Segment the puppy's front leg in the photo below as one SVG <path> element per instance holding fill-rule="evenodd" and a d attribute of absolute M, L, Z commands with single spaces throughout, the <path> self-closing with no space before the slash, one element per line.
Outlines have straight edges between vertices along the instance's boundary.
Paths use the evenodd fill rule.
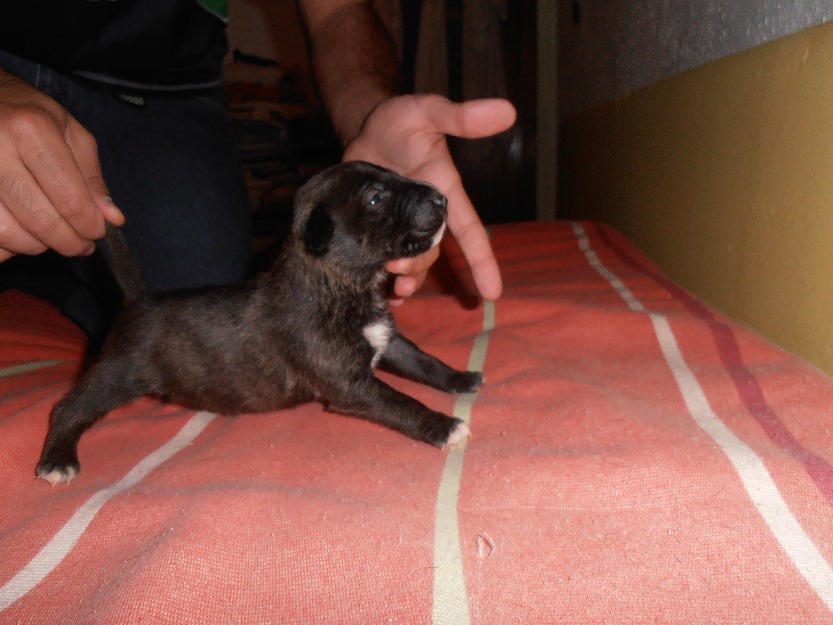
<path fill-rule="evenodd" d="M 461 419 L 451 417 L 440 412 L 432 410 L 417 400 L 394 389 L 371 374 L 363 383 L 352 385 L 338 393 L 330 393 L 329 410 L 362 418 L 397 431 L 415 440 L 426 442 L 434 446 L 441 448 L 458 443 L 469 436 L 469 429 Z"/>
<path fill-rule="evenodd" d="M 397 333 L 391 339 L 377 366 L 383 370 L 449 393 L 466 393 L 475 391 L 483 384 L 483 378 L 480 373 L 472 371 L 459 371 L 450 367 L 438 359 L 426 353 L 409 340 Z"/>

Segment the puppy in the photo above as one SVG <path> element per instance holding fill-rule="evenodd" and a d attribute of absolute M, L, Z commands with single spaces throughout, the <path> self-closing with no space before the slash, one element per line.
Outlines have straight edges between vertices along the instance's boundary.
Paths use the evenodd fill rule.
<path fill-rule="evenodd" d="M 447 200 L 437 189 L 365 162 L 349 162 L 332 167 L 311 178 L 296 194 L 291 234 L 272 267 L 244 284 L 153 294 L 148 290 L 119 233 L 110 227 L 105 240 L 111 267 L 125 295 L 125 305 L 96 362 L 53 409 L 43 450 L 35 471 L 49 483 L 70 482 L 79 472 L 77 444 L 83 432 L 108 412 L 127 401 L 148 394 L 195 409 L 231 414 L 273 411 L 312 401 L 321 402 L 331 411 L 364 418 L 440 448 L 462 441 L 470 433 L 464 422 L 431 409 L 376 378 L 376 367 L 450 393 L 475 392 L 483 382 L 480 373 L 456 370 L 425 353 L 397 332 L 381 290 L 387 278 L 386 261 L 418 255 L 438 244 L 446 226 Z"/>

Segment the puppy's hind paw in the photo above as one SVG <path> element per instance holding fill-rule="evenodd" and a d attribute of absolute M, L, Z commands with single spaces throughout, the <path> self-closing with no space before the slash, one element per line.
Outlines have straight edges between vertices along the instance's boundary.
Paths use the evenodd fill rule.
<path fill-rule="evenodd" d="M 74 479 L 79 473 L 79 467 L 73 465 L 57 466 L 41 463 L 36 470 L 36 476 L 48 482 L 53 486 L 60 483 L 68 483 Z"/>

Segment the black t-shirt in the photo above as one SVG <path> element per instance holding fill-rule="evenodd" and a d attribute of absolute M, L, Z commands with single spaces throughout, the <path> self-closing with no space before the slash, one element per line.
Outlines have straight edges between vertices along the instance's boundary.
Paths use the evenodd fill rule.
<path fill-rule="evenodd" d="M 63 71 L 69 71 L 93 80 L 122 87 L 159 90 L 178 90 L 214 86 L 220 84 L 222 63 L 227 49 L 226 32 L 227 0 L 0 0 L 0 49 Z"/>

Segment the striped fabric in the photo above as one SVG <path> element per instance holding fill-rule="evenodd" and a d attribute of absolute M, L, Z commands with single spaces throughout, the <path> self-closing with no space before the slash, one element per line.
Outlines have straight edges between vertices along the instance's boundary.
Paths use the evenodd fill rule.
<path fill-rule="evenodd" d="M 83 472 L 71 484 L 52 487 L 33 476 L 50 408 L 69 386 L 80 364 L 83 337 L 49 306 L 13 292 L 0 296 L 0 623 L 260 623 L 337 624 L 678 623 L 833 624 L 833 380 L 716 313 L 669 281 L 616 233 L 592 223 L 499 225 L 491 234 L 505 278 L 505 296 L 492 305 L 472 301 L 463 258 L 452 242 L 421 293 L 395 311 L 404 334 L 451 364 L 483 370 L 487 382 L 477 395 L 450 396 L 385 375 L 396 387 L 469 422 L 474 436 L 462 447 L 443 453 L 368 423 L 326 412 L 316 404 L 271 414 L 227 418 L 142 399 L 115 411 L 86 434 L 79 446 Z"/>

